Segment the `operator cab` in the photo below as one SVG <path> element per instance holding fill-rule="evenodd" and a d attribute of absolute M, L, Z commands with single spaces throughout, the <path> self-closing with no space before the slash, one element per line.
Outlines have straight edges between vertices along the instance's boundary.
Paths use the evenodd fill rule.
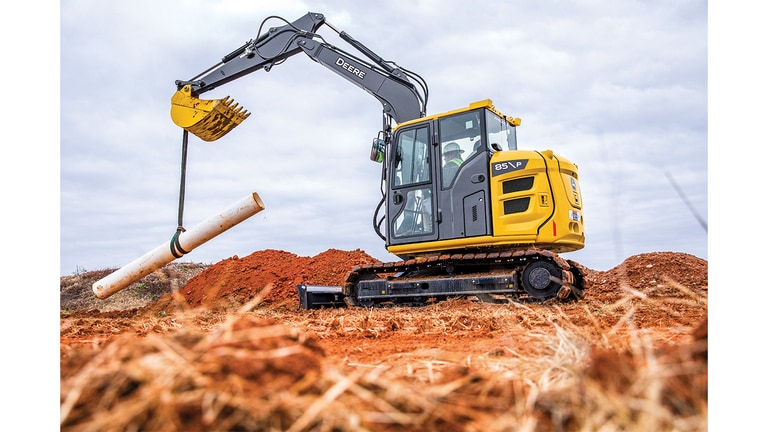
<path fill-rule="evenodd" d="M 382 140 L 375 140 L 371 159 L 380 159 L 387 164 L 387 194 L 386 198 L 387 246 L 412 243 L 455 239 L 493 234 L 490 210 L 490 156 L 497 151 L 517 149 L 515 127 L 520 124 L 520 119 L 511 119 L 496 111 L 489 99 L 471 104 L 466 108 L 402 123 L 395 130 L 387 153 L 382 150 Z"/>

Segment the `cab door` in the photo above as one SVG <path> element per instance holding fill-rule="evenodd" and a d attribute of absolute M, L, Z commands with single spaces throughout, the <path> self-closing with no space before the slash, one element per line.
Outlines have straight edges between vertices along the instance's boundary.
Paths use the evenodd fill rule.
<path fill-rule="evenodd" d="M 430 140 L 432 127 L 430 123 L 422 123 L 397 131 L 388 160 L 389 166 L 387 204 L 386 212 L 387 218 L 387 244 L 400 244 L 429 241 L 437 239 L 438 233 L 435 214 L 436 205 L 435 201 L 434 160 Z"/>
<path fill-rule="evenodd" d="M 490 209 L 489 152 L 485 131 L 484 110 L 473 110 L 441 117 L 438 121 L 438 144 L 434 146 L 434 158 L 441 161 L 439 172 L 439 187 L 435 190 L 439 240 L 446 240 L 488 235 L 492 235 L 491 213 Z M 458 165 L 458 169 L 453 168 Z"/>

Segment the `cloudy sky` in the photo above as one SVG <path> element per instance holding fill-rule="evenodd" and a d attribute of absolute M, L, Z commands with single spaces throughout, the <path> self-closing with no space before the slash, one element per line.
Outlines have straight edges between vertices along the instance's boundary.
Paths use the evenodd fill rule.
<path fill-rule="evenodd" d="M 371 8 L 366 2 L 338 1 L 303 2 L 203 1 L 174 2 L 70 0 L 61 4 L 60 274 L 123 266 L 169 240 L 177 226 L 182 130 L 171 122 L 169 110 L 176 79 L 190 79 L 256 35 L 263 20 L 272 14 L 293 21 L 309 11 L 323 13 L 331 25 L 352 35 L 381 56 L 423 76 L 430 87 L 428 114 L 451 110 L 481 99 L 491 99 L 500 111 L 523 119 L 518 134 L 520 148 L 555 151 L 578 163 L 585 206 L 586 248 L 567 255 L 592 269 L 608 270 L 635 253 L 676 250 L 708 259 L 707 4 L 703 1 L 606 1 L 542 2 L 388 1 Z M 204 95 L 207 99 L 230 96 L 253 114 L 223 139 L 206 143 L 191 135 L 188 154 L 184 225 L 190 228 L 252 192 L 258 192 L 267 209 L 187 254 L 181 261 L 212 263 L 271 247 L 310 257 L 327 249 L 361 249 L 382 260 L 393 260 L 370 224 L 380 196 L 380 166 L 368 160 L 370 144 L 381 126 L 381 105 L 374 98 L 300 53 L 268 72 L 258 71 Z M 319 31 L 331 44 L 350 48 L 326 26 Z M 273 19 L 266 26 L 283 25 Z"/>

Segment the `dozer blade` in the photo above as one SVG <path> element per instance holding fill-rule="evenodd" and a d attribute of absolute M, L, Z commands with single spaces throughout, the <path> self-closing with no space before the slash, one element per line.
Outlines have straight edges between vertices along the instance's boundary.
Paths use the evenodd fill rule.
<path fill-rule="evenodd" d="M 172 96 L 171 117 L 174 123 L 180 127 L 192 133 L 204 141 L 214 141 L 222 137 L 248 117 L 251 114 L 228 97 L 222 99 L 204 100 L 191 95 L 191 86 L 186 85 Z"/>

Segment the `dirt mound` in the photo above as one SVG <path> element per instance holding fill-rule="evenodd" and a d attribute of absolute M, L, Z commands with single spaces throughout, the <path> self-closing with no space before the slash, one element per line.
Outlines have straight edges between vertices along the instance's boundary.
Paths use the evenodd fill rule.
<path fill-rule="evenodd" d="M 598 271 L 590 270 L 588 277 L 589 296 L 613 300 L 625 294 L 624 289 L 664 291 L 663 294 L 675 294 L 677 287 L 681 285 L 690 289 L 707 290 L 708 286 L 708 261 L 689 254 L 676 252 L 653 252 L 640 254 L 628 258 L 619 265 L 608 271 Z"/>
<path fill-rule="evenodd" d="M 292 306 L 299 306 L 296 284 L 304 283 L 314 285 L 342 285 L 347 274 L 355 265 L 379 262 L 360 249 L 349 251 L 331 249 L 312 257 L 305 257 L 279 250 L 261 250 L 243 258 L 235 256 L 213 265 L 189 281 L 180 291 L 190 307 L 204 306 L 209 307 L 229 306 L 246 303 L 263 291 L 267 286 L 271 286 L 270 291 L 264 295 L 263 303 L 285 303 Z"/>
<path fill-rule="evenodd" d="M 618 266 L 604 274 L 609 285 L 614 285 L 624 281 L 633 287 L 640 287 L 646 285 L 654 285 L 666 280 L 672 280 L 690 288 L 707 289 L 708 262 L 702 259 L 689 254 L 672 252 L 655 252 L 636 255 L 628 258 Z"/>
<path fill-rule="evenodd" d="M 304 257 L 280 250 L 261 250 L 243 258 L 235 256 L 211 266 L 187 282 L 180 292 L 190 307 L 236 307 L 250 300 L 271 284 L 271 289 L 263 299 L 263 303 L 280 303 L 298 307 L 297 284 L 302 283 L 313 285 L 343 285 L 347 273 L 356 265 L 379 262 L 361 250 L 346 251 L 331 249 L 312 257 Z M 663 288 L 664 294 L 677 295 L 677 289 L 664 282 L 672 281 L 690 288 L 707 290 L 708 266 L 707 261 L 689 254 L 672 252 L 656 252 L 636 255 L 627 259 L 617 267 L 604 272 L 587 269 L 588 296 L 604 296 L 606 300 L 613 300 L 625 294 L 619 287 L 625 286 L 635 290 L 658 290 Z"/>

